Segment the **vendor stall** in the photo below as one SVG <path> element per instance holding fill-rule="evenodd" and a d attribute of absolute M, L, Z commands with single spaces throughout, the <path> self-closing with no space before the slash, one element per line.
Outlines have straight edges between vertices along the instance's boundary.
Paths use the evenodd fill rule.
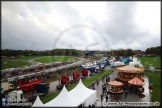
<path fill-rule="evenodd" d="M 108 89 L 108 92 L 115 93 L 122 93 L 123 91 L 123 87 L 122 89 L 123 83 L 121 82 L 116 81 L 115 81 L 108 82 L 108 85 L 110 85 Z"/>

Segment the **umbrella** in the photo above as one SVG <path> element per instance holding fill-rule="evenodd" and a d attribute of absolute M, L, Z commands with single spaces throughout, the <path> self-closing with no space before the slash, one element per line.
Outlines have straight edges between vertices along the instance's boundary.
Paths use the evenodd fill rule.
<path fill-rule="evenodd" d="M 112 81 L 107 83 L 110 85 L 115 86 L 122 86 L 124 84 L 121 82 L 116 81 Z"/>
<path fill-rule="evenodd" d="M 136 77 L 135 78 L 127 82 L 133 85 L 144 85 L 145 83 L 141 81 L 141 80 Z"/>

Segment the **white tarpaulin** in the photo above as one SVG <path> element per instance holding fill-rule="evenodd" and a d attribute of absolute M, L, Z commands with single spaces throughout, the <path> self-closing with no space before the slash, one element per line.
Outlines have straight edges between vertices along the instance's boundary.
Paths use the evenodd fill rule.
<path fill-rule="evenodd" d="M 62 90 L 58 96 L 49 102 L 45 104 L 44 105 L 44 106 L 49 107 L 77 107 L 83 103 L 84 101 L 84 99 L 78 98 L 74 95 L 72 95 L 74 96 L 70 95 L 65 86 L 64 86 Z"/>
<path fill-rule="evenodd" d="M 81 78 L 78 84 L 75 88 L 68 92 L 71 93 L 69 94 L 79 97 L 77 98 L 81 98 L 85 100 L 84 105 L 86 107 L 90 106 L 89 105 L 89 104 L 93 104 L 96 100 L 96 94 L 97 96 L 96 91 L 97 90 L 93 90 L 86 88 L 88 87 L 85 87 L 81 80 Z"/>
<path fill-rule="evenodd" d="M 33 105 L 31 106 L 34 107 L 44 107 L 44 105 L 40 99 L 38 95 Z"/>

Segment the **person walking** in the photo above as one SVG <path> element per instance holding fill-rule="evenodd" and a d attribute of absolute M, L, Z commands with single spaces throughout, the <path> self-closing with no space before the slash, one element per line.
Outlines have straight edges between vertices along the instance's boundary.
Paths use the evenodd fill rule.
<path fill-rule="evenodd" d="M 108 78 L 106 78 L 106 85 L 108 82 Z"/>
<path fill-rule="evenodd" d="M 108 95 L 106 95 L 106 102 L 108 102 Z"/>
<path fill-rule="evenodd" d="M 95 106 L 96 105 L 92 104 L 92 108 L 95 108 Z"/>
<path fill-rule="evenodd" d="M 108 77 L 108 83 L 110 81 L 110 77 Z"/>
<path fill-rule="evenodd" d="M 92 107 L 89 103 L 89 108 L 91 108 Z"/>
<path fill-rule="evenodd" d="M 105 85 L 104 84 L 103 90 L 105 95 L 106 95 L 107 90 Z"/>
<path fill-rule="evenodd" d="M 97 80 L 97 85 L 99 85 L 99 80 Z"/>
<path fill-rule="evenodd" d="M 103 99 L 103 95 L 101 93 L 100 97 L 101 95 L 101 102 Z"/>
<path fill-rule="evenodd" d="M 104 94 L 104 85 L 102 85 L 102 94 Z"/>

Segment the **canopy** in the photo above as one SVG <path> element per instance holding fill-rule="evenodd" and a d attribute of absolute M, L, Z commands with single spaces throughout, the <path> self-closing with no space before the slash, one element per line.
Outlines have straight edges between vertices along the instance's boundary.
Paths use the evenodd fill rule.
<path fill-rule="evenodd" d="M 117 61 L 119 62 L 114 62 L 114 65 L 117 66 L 125 65 L 125 63 L 123 62 L 121 62 Z"/>
<path fill-rule="evenodd" d="M 108 82 L 109 85 L 114 86 L 122 86 L 124 84 L 121 82 L 116 81 L 115 81 Z"/>
<path fill-rule="evenodd" d="M 73 95 L 72 97 L 71 93 L 70 95 L 66 88 L 64 84 L 64 86 L 62 90 L 58 96 L 49 102 L 45 104 L 44 105 L 44 106 L 49 107 L 77 107 L 84 102 L 84 99 L 78 98 L 77 97 Z"/>
<path fill-rule="evenodd" d="M 88 104 L 93 104 L 96 100 L 96 94 L 97 96 L 96 91 L 97 90 L 92 90 L 84 86 L 84 83 L 83 85 L 81 78 L 80 80 L 76 87 L 70 91 L 69 92 L 70 94 L 79 97 L 77 98 L 81 98 L 85 100 L 84 106 L 88 107 L 90 105 Z"/>
<path fill-rule="evenodd" d="M 143 82 L 139 79 L 136 77 L 135 78 L 127 82 L 133 85 L 144 85 L 144 82 Z"/>
<path fill-rule="evenodd" d="M 117 67 L 116 70 L 120 72 L 134 73 L 139 73 L 144 72 L 144 69 L 142 68 L 137 68 L 133 66 L 127 65 L 122 67 Z"/>
<path fill-rule="evenodd" d="M 37 96 L 37 97 L 33 105 L 31 106 L 34 107 L 44 107 L 44 105 L 40 99 L 38 95 Z"/>

